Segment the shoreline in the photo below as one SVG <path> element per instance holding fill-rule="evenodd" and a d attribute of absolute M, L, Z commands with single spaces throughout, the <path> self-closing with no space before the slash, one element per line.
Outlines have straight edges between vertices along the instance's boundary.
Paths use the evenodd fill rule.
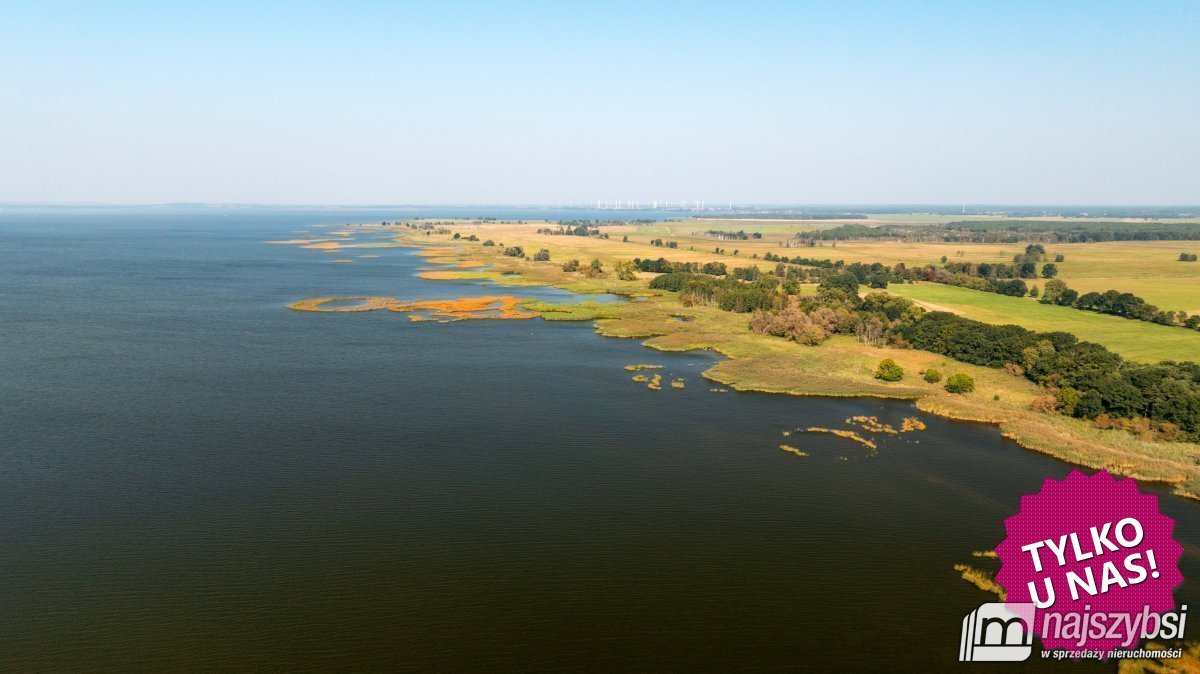
<path fill-rule="evenodd" d="M 1104 470 L 1152 484 L 1168 485 L 1177 496 L 1200 501 L 1200 445 L 1146 441 L 1120 430 L 1100 430 L 1081 420 L 1031 411 L 1027 406 L 1041 391 L 1035 384 L 994 369 L 965 364 L 930 352 L 867 346 L 850 337 L 835 337 L 818 346 L 805 346 L 748 331 L 747 316 L 702 306 L 684 306 L 669 292 L 646 288 L 644 273 L 633 281 L 619 281 L 608 274 L 598 279 L 560 271 L 560 262 L 535 262 L 503 255 L 496 247 L 468 246 L 445 235 L 429 241 L 416 239 L 403 230 L 390 229 L 398 246 L 422 249 L 418 255 L 441 266 L 437 275 L 417 274 L 429 280 L 478 280 L 498 286 L 551 286 L 584 295 L 609 293 L 638 300 L 600 304 L 586 299 L 576 304 L 552 304 L 535 300 L 524 301 L 520 307 L 547 320 L 590 321 L 601 336 L 642 340 L 642 345 L 663 352 L 711 350 L 725 358 L 700 374 L 707 380 L 737 391 L 838 398 L 865 397 L 913 401 L 917 410 L 956 421 L 991 424 L 1021 448 L 1053 457 L 1071 465 Z M 948 394 L 939 386 L 920 383 L 916 373 L 926 367 L 971 374 L 978 384 L 974 394 Z M 872 378 L 873 365 L 885 357 L 899 360 L 908 374 L 903 382 L 888 383 Z M 484 268 L 457 268 L 450 265 L 472 261 L 487 264 Z"/>

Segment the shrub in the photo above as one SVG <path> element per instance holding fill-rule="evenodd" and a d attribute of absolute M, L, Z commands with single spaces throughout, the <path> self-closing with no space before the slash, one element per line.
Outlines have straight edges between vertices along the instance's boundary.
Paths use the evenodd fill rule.
<path fill-rule="evenodd" d="M 875 378 L 890 382 L 899 381 L 903 378 L 904 370 L 891 358 L 882 360 L 879 364 L 875 373 Z"/>
<path fill-rule="evenodd" d="M 511 247 L 506 247 L 504 251 L 504 255 L 514 257 L 524 257 L 524 249 L 520 246 L 515 246 Z"/>
<path fill-rule="evenodd" d="M 572 259 L 562 265 L 563 271 L 568 272 L 574 272 L 578 271 L 580 267 L 580 262 L 576 259 Z"/>
<path fill-rule="evenodd" d="M 947 392 L 961 394 L 972 392 L 975 388 L 975 384 L 973 378 L 966 374 L 959 373 L 949 376 L 944 387 Z"/>
<path fill-rule="evenodd" d="M 494 241 L 490 239 L 488 239 L 481 244 L 484 246 L 488 246 L 488 247 L 496 245 Z"/>
<path fill-rule="evenodd" d="M 593 259 L 588 267 L 584 272 L 587 277 L 592 278 L 599 276 L 603 274 L 603 270 L 601 262 L 597 259 Z"/>
<path fill-rule="evenodd" d="M 936 383 L 941 381 L 942 377 L 941 373 L 935 369 L 926 370 L 923 376 L 924 380 L 928 383 Z"/>
<path fill-rule="evenodd" d="M 534 261 L 550 261 L 550 252 L 546 249 L 541 249 L 533 257 Z"/>
<path fill-rule="evenodd" d="M 1043 395 L 1034 398 L 1030 405 L 1031 410 L 1039 413 L 1048 414 L 1054 412 L 1058 407 L 1058 399 L 1053 395 Z"/>
<path fill-rule="evenodd" d="M 1007 373 L 1019 377 L 1023 377 L 1025 374 L 1025 370 L 1022 366 L 1012 362 L 1004 363 L 1003 370 Z"/>

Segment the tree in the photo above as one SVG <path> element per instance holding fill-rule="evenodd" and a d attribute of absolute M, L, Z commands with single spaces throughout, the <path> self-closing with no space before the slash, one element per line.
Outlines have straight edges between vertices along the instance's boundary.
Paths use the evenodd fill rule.
<path fill-rule="evenodd" d="M 1065 386 L 1056 393 L 1056 402 L 1064 414 L 1073 416 L 1081 397 L 1079 391 L 1068 386 Z"/>
<path fill-rule="evenodd" d="M 520 246 L 515 246 L 511 247 L 506 247 L 504 250 L 504 255 L 514 257 L 524 257 L 524 249 Z"/>
<path fill-rule="evenodd" d="M 821 280 L 819 287 L 822 289 L 830 289 L 843 290 L 849 295 L 856 296 L 858 291 L 858 278 L 853 274 L 849 272 L 828 276 Z"/>
<path fill-rule="evenodd" d="M 1044 304 L 1061 304 L 1066 293 L 1070 290 L 1064 281 L 1058 279 L 1054 279 L 1046 282 L 1043 287 L 1041 294 L 1040 302 Z"/>
<path fill-rule="evenodd" d="M 631 261 L 619 261 L 616 265 L 616 271 L 618 279 L 624 281 L 633 281 L 637 280 L 637 266 Z"/>
<path fill-rule="evenodd" d="M 1029 293 L 1030 298 L 1037 298 L 1039 295 L 1039 288 L 1035 285 L 1030 288 Z"/>
<path fill-rule="evenodd" d="M 1055 257 L 1055 262 L 1059 263 L 1064 262 L 1065 258 L 1066 257 L 1062 254 L 1057 254 Z"/>
<path fill-rule="evenodd" d="M 1054 278 L 1058 273 L 1057 265 L 1053 263 L 1046 263 L 1042 268 L 1041 273 L 1042 277 L 1048 279 Z"/>
<path fill-rule="evenodd" d="M 533 257 L 534 261 L 550 261 L 550 252 L 546 249 L 541 249 Z"/>
<path fill-rule="evenodd" d="M 904 377 L 904 370 L 892 359 L 888 358 L 880 362 L 875 373 L 875 378 L 890 382 L 899 381 Z"/>
<path fill-rule="evenodd" d="M 944 389 L 951 393 L 962 394 L 974 391 L 975 385 L 973 378 L 967 374 L 959 373 L 948 376 Z"/>
<path fill-rule="evenodd" d="M 926 370 L 923 376 L 924 381 L 932 384 L 941 381 L 942 377 L 941 373 L 935 369 Z"/>

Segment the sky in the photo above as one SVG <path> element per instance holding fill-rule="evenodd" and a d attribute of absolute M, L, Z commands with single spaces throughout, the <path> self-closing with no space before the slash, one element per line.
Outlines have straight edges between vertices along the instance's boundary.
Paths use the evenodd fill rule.
<path fill-rule="evenodd" d="M 0 3 L 0 202 L 359 204 L 543 204 L 670 200 L 752 203 L 1198 204 L 1200 196 L 1200 2 L 919 2 L 430 2 L 7 2 Z"/>

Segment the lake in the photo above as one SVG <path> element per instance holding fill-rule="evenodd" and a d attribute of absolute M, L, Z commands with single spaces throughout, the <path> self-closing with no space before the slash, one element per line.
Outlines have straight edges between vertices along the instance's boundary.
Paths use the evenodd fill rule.
<path fill-rule="evenodd" d="M 285 304 L 308 297 L 382 295 L 414 300 L 505 293 L 571 302 L 566 291 L 418 280 L 422 261 L 405 248 L 376 248 L 377 259 L 330 265 L 331 254 L 263 242 L 321 232 L 310 226 L 432 216 L 546 217 L 539 211 L 133 208 L 30 209 L 0 209 L 0 340 L 5 345 L 0 390 L 0 667 L 7 670 L 316 669 L 816 669 L 944 670 L 956 666 L 961 619 L 990 596 L 961 580 L 952 567 L 1003 539 L 1003 520 L 1047 477 L 1062 479 L 1072 467 L 1002 439 L 996 428 L 919 414 L 909 402 L 718 393 L 699 374 L 718 358 L 712 353 L 667 354 L 595 334 L 590 324 L 523 321 L 412 323 L 398 313 L 321 314 L 289 311 Z M 877 453 L 837 437 L 783 432 L 806 426 L 839 427 L 851 415 L 874 415 L 894 425 L 915 414 L 929 425 L 925 432 L 879 437 Z M 1199 504 L 1163 496 L 1185 551 L 1180 603 L 1200 600 Z M 685 390 L 649 391 L 622 368 L 631 363 L 662 363 L 664 379 L 686 378 Z M 802 458 L 777 449 L 783 441 L 811 454 Z"/>

